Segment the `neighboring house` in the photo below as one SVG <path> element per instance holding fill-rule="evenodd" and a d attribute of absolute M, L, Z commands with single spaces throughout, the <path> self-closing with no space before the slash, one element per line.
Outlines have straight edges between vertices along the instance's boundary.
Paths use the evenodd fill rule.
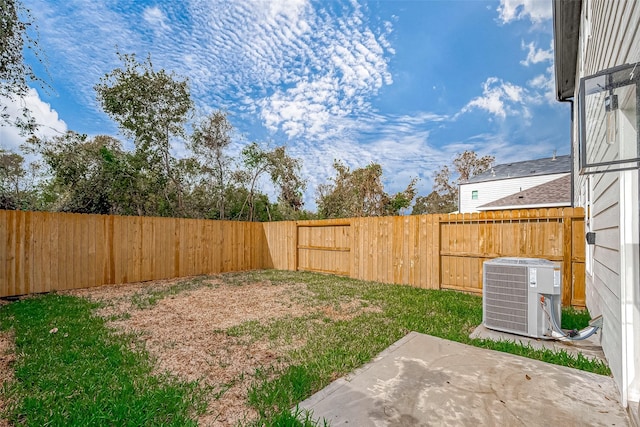
<path fill-rule="evenodd" d="M 478 207 L 479 211 L 518 209 L 527 209 L 550 208 L 568 207 L 572 206 L 571 193 L 571 176 L 570 174 L 548 182 L 510 195 Z"/>
<path fill-rule="evenodd" d="M 459 184 L 459 212 L 463 213 L 480 211 L 481 207 L 503 198 L 557 179 L 566 176 L 570 176 L 571 168 L 571 160 L 568 155 L 497 165 L 485 172 L 472 177 L 464 183 Z"/>
<path fill-rule="evenodd" d="M 574 201 L 577 206 L 584 206 L 586 214 L 585 222 L 589 237 L 586 247 L 586 304 L 592 316 L 602 315 L 604 321 L 601 343 L 623 401 L 636 425 L 640 425 L 639 409 L 640 393 L 640 235 L 639 219 L 640 113 L 640 2 L 636 0 L 599 0 L 565 1 L 554 0 L 555 80 L 558 101 L 572 102 L 572 148 L 574 159 Z"/>

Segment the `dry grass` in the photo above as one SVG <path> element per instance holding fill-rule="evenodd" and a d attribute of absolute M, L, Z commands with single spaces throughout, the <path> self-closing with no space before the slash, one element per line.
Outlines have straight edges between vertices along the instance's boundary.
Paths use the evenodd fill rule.
<path fill-rule="evenodd" d="M 267 340 L 253 340 L 240 336 L 231 336 L 225 332 L 230 328 L 251 321 L 263 323 L 282 318 L 294 318 L 316 314 L 335 320 L 348 320 L 364 312 L 379 311 L 377 307 L 364 305 L 360 300 L 355 299 L 335 304 L 319 305 L 304 283 L 276 284 L 264 281 L 238 284 L 238 276 L 228 281 L 225 275 L 206 278 L 186 278 L 67 291 L 63 293 L 83 297 L 104 303 L 98 314 L 109 320 L 109 325 L 121 332 L 132 332 L 138 336 L 153 359 L 157 372 L 167 372 L 181 379 L 189 381 L 198 380 L 208 391 L 208 409 L 197 421 L 201 426 L 235 426 L 240 422 L 253 420 L 258 415 L 247 404 L 247 393 L 257 369 L 264 371 L 281 368 L 287 364 L 290 351 L 304 345 L 304 338 L 286 345 Z M 157 302 L 148 306 L 138 303 L 148 295 L 157 295 Z M 176 287 L 184 288 L 176 291 Z"/>
<path fill-rule="evenodd" d="M 13 365 L 15 361 L 15 354 L 13 350 L 13 344 L 14 340 L 11 332 L 0 332 L 0 384 L 4 384 L 6 382 L 12 381 L 14 376 L 13 373 Z M 6 402 L 2 399 L 0 399 L 0 412 L 4 411 L 8 402 Z M 4 427 L 11 425 L 4 419 L 0 418 L 0 427 Z"/>

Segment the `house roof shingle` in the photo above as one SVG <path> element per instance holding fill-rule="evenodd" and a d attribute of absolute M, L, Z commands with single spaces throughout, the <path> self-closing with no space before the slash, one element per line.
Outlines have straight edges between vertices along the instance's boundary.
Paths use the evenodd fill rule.
<path fill-rule="evenodd" d="M 487 171 L 472 177 L 462 184 L 483 182 L 513 178 L 532 176 L 568 173 L 571 171 L 571 159 L 570 155 L 563 155 L 554 157 L 496 165 Z"/>
<path fill-rule="evenodd" d="M 517 208 L 532 207 L 571 206 L 571 175 L 568 174 L 564 176 L 548 182 L 513 194 L 497 200 L 478 207 L 479 210 L 488 210 L 503 209 L 507 207 L 519 207 Z"/>

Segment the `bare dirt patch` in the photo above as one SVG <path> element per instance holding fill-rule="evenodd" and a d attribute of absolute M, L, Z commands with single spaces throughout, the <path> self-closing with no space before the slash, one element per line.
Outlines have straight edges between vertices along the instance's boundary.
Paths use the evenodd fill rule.
<path fill-rule="evenodd" d="M 160 372 L 167 371 L 187 381 L 197 380 L 212 388 L 214 398 L 210 399 L 207 413 L 198 420 L 201 425 L 224 426 L 237 424 L 240 420 L 254 418 L 255 414 L 246 406 L 246 394 L 250 379 L 257 368 L 274 366 L 283 356 L 282 352 L 264 342 L 245 343 L 239 338 L 228 336 L 222 331 L 247 321 L 262 321 L 288 316 L 302 316 L 306 311 L 304 306 L 291 300 L 298 288 L 302 289 L 304 285 L 276 286 L 264 282 L 245 286 L 222 286 L 215 288 L 201 288 L 164 298 L 150 309 L 135 309 L 130 305 L 129 318 L 111 322 L 112 326 L 127 332 L 141 333 L 147 350 L 156 362 L 156 370 Z"/>
<path fill-rule="evenodd" d="M 381 309 L 356 298 L 332 303 L 319 303 L 305 284 L 260 282 L 249 282 L 238 284 L 238 279 L 227 280 L 222 276 L 185 278 L 72 290 L 59 293 L 82 297 L 104 303 L 96 313 L 108 320 L 108 325 L 119 331 L 135 334 L 151 357 L 157 373 L 167 373 L 187 381 L 196 381 L 207 390 L 207 411 L 197 419 L 200 426 L 233 426 L 257 418 L 257 414 L 247 403 L 247 394 L 257 368 L 267 371 L 283 369 L 287 364 L 289 351 L 305 344 L 304 336 L 285 345 L 277 340 L 253 339 L 249 336 L 227 333 L 228 329 L 252 320 L 264 325 L 273 320 L 319 314 L 334 321 L 349 320 L 365 312 L 377 312 Z M 13 348 L 14 339 L 11 333 L 0 333 L 0 383 L 12 379 L 15 356 Z M 148 297 L 156 298 L 152 303 L 140 304 Z M 0 401 L 0 410 L 6 408 L 7 402 Z M 0 420 L 0 427 L 9 425 L 5 420 Z"/>
<path fill-rule="evenodd" d="M 11 332 L 0 332 L 0 385 L 13 380 L 14 379 L 13 370 L 13 365 L 15 361 L 15 354 L 13 350 L 13 345 L 14 339 Z M 9 403 L 3 397 L 0 401 L 0 412 L 6 410 Z M 0 427 L 10 426 L 10 423 L 5 419 L 0 419 Z"/>
<path fill-rule="evenodd" d="M 318 313 L 333 320 L 347 320 L 367 311 L 379 311 L 377 307 L 367 306 L 357 299 L 330 305 L 319 305 L 305 284 L 274 284 L 270 282 L 227 284 L 222 276 L 207 278 L 198 278 L 195 286 L 176 293 L 163 295 L 153 306 L 143 308 L 135 301 L 153 293 L 160 294 L 172 287 L 180 286 L 197 278 L 186 278 L 67 291 L 66 293 L 105 303 L 97 313 L 109 320 L 109 325 L 120 331 L 137 334 L 155 363 L 157 373 L 166 372 L 188 381 L 197 381 L 208 389 L 208 409 L 197 421 L 203 426 L 235 426 L 240 422 L 255 419 L 257 414 L 246 403 L 247 393 L 257 369 L 281 368 L 287 364 L 287 355 L 290 350 L 304 344 L 303 340 L 282 346 L 271 341 L 232 336 L 225 332 L 230 328 L 251 321 L 264 323 L 281 318 L 298 317 Z"/>

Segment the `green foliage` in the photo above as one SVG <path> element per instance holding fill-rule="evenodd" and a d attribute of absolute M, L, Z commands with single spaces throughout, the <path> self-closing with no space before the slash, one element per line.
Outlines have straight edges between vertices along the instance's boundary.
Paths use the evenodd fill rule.
<path fill-rule="evenodd" d="M 123 66 L 107 73 L 95 87 L 98 99 L 104 111 L 117 122 L 125 135 L 133 138 L 136 146 L 137 171 L 150 171 L 149 175 L 167 180 L 165 185 L 158 186 L 163 198 L 159 200 L 160 214 L 184 216 L 183 198 L 184 194 L 182 183 L 177 172 L 176 159 L 171 156 L 170 151 L 172 138 L 185 136 L 184 126 L 188 119 L 193 107 L 187 80 L 180 80 L 173 74 L 162 70 L 155 71 L 149 55 L 143 63 L 138 62 L 133 54 L 117 54 L 123 62 Z M 174 208 L 161 208 L 165 204 Z M 155 194 L 152 189 L 148 194 Z"/>
<path fill-rule="evenodd" d="M 226 114 L 220 111 L 215 111 L 194 127 L 194 131 L 191 137 L 191 148 L 197 156 L 202 178 L 200 185 L 203 191 L 211 193 L 213 202 L 218 214 L 218 219 L 226 219 L 226 208 L 225 189 L 230 179 L 230 159 L 226 156 L 225 151 L 232 142 L 231 136 L 233 129 L 232 125 L 227 119 Z"/>
<path fill-rule="evenodd" d="M 43 182 L 45 196 L 40 200 L 44 208 L 55 211 L 104 214 L 123 214 L 128 215 L 146 212 L 145 199 L 138 196 L 141 192 L 139 186 L 143 185 L 143 176 L 135 169 L 135 157 L 123 150 L 120 141 L 108 136 L 97 136 L 91 140 L 85 136 L 70 131 L 63 135 L 47 139 L 30 138 L 24 150 L 40 154 L 51 175 L 50 179 Z"/>
<path fill-rule="evenodd" d="M 393 215 L 397 215 L 411 204 L 415 195 L 416 179 L 411 181 L 405 190 L 392 196 L 386 193 L 382 181 L 383 170 L 379 164 L 373 163 L 363 168 L 352 170 L 339 161 L 335 161 L 333 166 L 338 175 L 329 183 L 318 186 L 317 201 L 319 217 L 326 218 L 359 217 Z"/>
<path fill-rule="evenodd" d="M 26 170 L 24 164 L 24 158 L 19 154 L 10 152 L 0 148 L 0 209 L 36 210 L 39 208 L 36 187 L 34 183 L 39 167 L 38 163 L 32 163 Z"/>
<path fill-rule="evenodd" d="M 68 212 L 266 221 L 310 217 L 310 213 L 302 211 L 302 195 L 307 183 L 300 177 L 301 161 L 288 155 L 283 145 L 268 151 L 255 142 L 243 147 L 241 163 L 236 169 L 226 151 L 232 143 L 233 128 L 222 111 L 215 111 L 194 125 L 189 141 L 193 156 L 177 159 L 169 152 L 174 141 L 187 139 L 186 125 L 194 111 L 188 81 L 162 69 L 155 69 L 150 56 L 140 63 L 133 54 L 116 53 L 123 64 L 103 76 L 95 87 L 97 98 L 104 111 L 117 123 L 125 136 L 133 139 L 135 150 L 127 151 L 117 139 L 101 135 L 92 139 L 72 131 L 52 138 L 40 139 L 32 135 L 24 151 L 41 154 L 47 167 L 44 171 L 30 170 L 31 175 L 38 171 L 42 187 L 28 187 L 22 156 L 17 154 L 0 152 L 0 209 L 42 209 Z M 27 80 L 36 78 L 22 56 L 22 46 L 33 42 L 26 31 L 32 24 L 31 16 L 19 1 L 0 0 L 1 15 L 0 74 L 0 96 L 24 96 L 27 92 Z M 278 202 L 273 204 L 261 189 L 268 177 L 278 193 Z"/>
<path fill-rule="evenodd" d="M 28 82 L 37 82 L 42 86 L 46 86 L 45 82 L 36 76 L 31 66 L 25 62 L 24 54 L 25 50 L 29 50 L 41 64 L 45 65 L 43 53 L 39 47 L 33 18 L 29 9 L 25 8 L 21 0 L 0 0 L 0 97 L 16 100 L 27 95 L 29 90 Z M 37 129 L 38 125 L 27 106 L 22 106 L 21 117 L 11 117 L 5 104 L 0 109 L 0 126 L 7 125 L 14 126 L 23 134 L 32 133 Z"/>
<path fill-rule="evenodd" d="M 301 161 L 287 155 L 285 146 L 275 147 L 268 155 L 270 164 L 269 171 L 272 183 L 276 186 L 279 191 L 278 199 L 283 208 L 287 208 L 296 212 L 300 211 L 304 203 L 302 199 L 303 193 L 306 187 L 306 182 L 300 178 Z"/>
<path fill-rule="evenodd" d="M 170 137 L 184 135 L 184 125 L 193 106 L 187 80 L 178 80 L 176 76 L 163 70 L 155 71 L 149 55 L 143 63 L 138 62 L 134 54 L 125 54 L 117 53 L 124 66 L 107 73 L 95 87 L 98 99 L 106 113 L 117 122 L 126 135 L 134 138 L 137 148 L 142 151 L 155 151 L 162 156 L 169 151 Z"/>
<path fill-rule="evenodd" d="M 307 184 L 299 177 L 300 161 L 287 155 L 285 147 L 277 147 L 272 150 L 264 149 L 255 141 L 244 147 L 241 153 L 242 159 L 245 169 L 240 173 L 236 174 L 238 181 L 248 189 L 247 196 L 241 207 L 239 216 L 243 215 L 246 207 L 248 221 L 260 220 L 257 216 L 259 199 L 257 191 L 257 186 L 263 176 L 269 175 L 273 184 L 279 189 L 279 201 L 285 206 L 295 211 L 299 210 L 302 206 L 302 192 Z M 273 220 L 267 198 L 266 203 L 266 212 L 269 221 Z"/>
<path fill-rule="evenodd" d="M 436 191 L 432 191 L 428 196 L 420 196 L 416 198 L 416 201 L 412 210 L 412 215 L 429 214 L 444 214 L 454 212 L 457 208 L 457 189 L 455 192 L 445 193 L 442 195 Z"/>
<path fill-rule="evenodd" d="M 168 377 L 151 375 L 152 367 L 145 352 L 137 350 L 134 336 L 113 334 L 104 324 L 104 320 L 92 314 L 95 305 L 79 298 L 50 294 L 13 303 L 0 308 L 0 327 L 14 330 L 16 349 L 15 380 L 5 383 L 2 394 L 9 406 L 5 408 L 9 420 L 17 424 L 37 426 L 46 425 L 171 425 L 175 426 L 196 425 L 192 418 L 198 410 L 204 410 L 201 394 L 195 383 L 182 383 Z"/>
<path fill-rule="evenodd" d="M 561 328 L 569 330 L 580 330 L 588 326 L 589 322 L 591 318 L 589 311 L 585 309 L 578 309 L 571 307 L 562 307 Z"/>

